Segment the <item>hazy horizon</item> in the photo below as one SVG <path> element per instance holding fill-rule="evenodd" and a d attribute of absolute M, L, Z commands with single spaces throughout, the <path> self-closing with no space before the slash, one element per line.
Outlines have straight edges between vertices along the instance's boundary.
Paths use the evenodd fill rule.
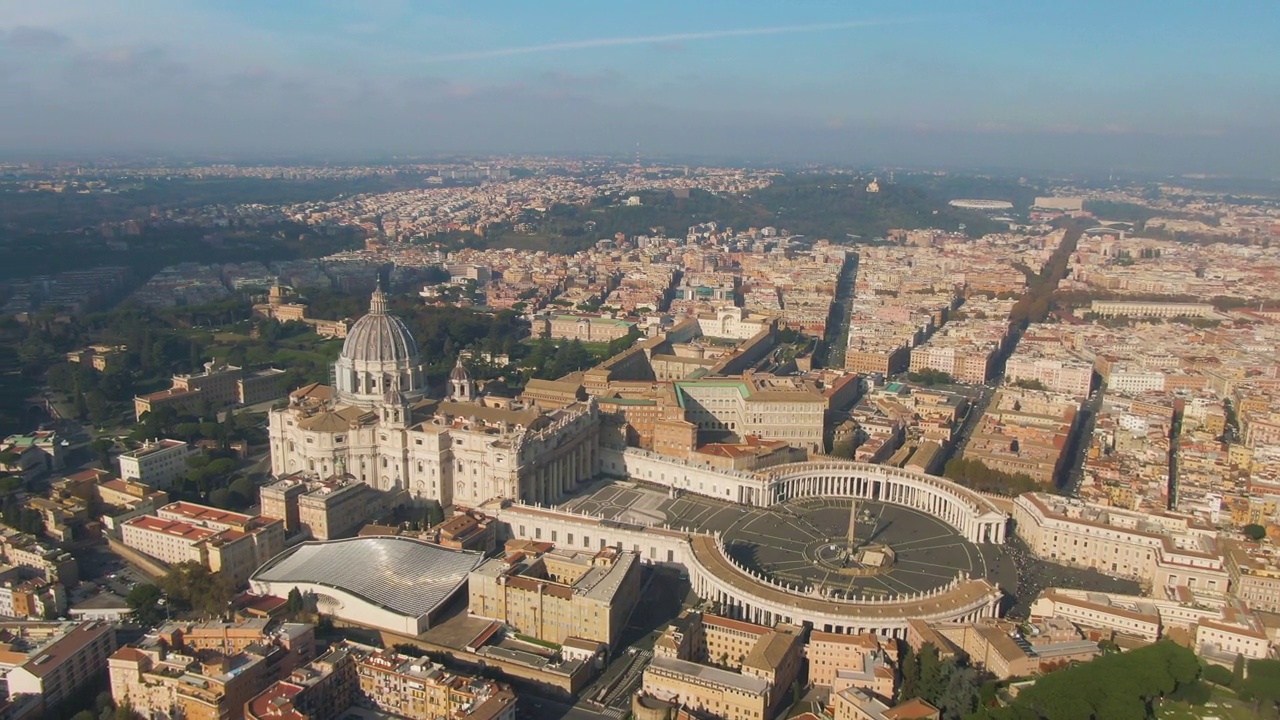
<path fill-rule="evenodd" d="M 277 3 L 128 0 L 118 3 L 54 1 L 0 3 L 0 155 L 329 155 L 342 157 L 479 153 L 635 154 L 862 165 L 1001 167 L 1058 172 L 1206 173 L 1275 178 L 1280 154 L 1280 68 L 1269 45 L 1280 26 L 1280 7 L 1272 3 L 1075 3 L 1068 7 L 1029 7 L 1013 2 L 808 4 L 650 3 L 625 9 L 589 3 L 515 4 L 419 3 L 397 0 Z"/>

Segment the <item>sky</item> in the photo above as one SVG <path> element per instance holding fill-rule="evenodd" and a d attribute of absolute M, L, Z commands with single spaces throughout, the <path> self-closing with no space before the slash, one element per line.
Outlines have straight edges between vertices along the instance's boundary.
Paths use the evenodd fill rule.
<path fill-rule="evenodd" d="M 1275 0 L 1057 2 L 812 0 L 640 2 L 330 0 L 0 0 L 0 156 L 173 154 L 234 156 L 243 159 L 304 155 L 330 159 L 460 153 L 569 153 L 917 167 L 986 167 L 1071 172 L 1091 170 L 1228 173 L 1258 177 L 1280 176 L 1280 3 Z"/>

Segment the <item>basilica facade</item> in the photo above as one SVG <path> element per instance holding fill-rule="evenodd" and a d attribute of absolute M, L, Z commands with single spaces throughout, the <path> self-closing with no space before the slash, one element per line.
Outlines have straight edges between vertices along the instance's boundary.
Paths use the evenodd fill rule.
<path fill-rule="evenodd" d="M 350 476 L 380 490 L 404 489 L 417 499 L 435 499 L 443 505 L 474 506 L 494 497 L 550 504 L 596 474 L 599 462 L 599 411 L 594 398 L 550 410 L 506 398 L 481 395 L 460 361 L 450 376 L 445 400 L 427 398 L 425 372 L 417 345 L 405 323 L 387 311 L 386 294 L 379 288 L 373 294 L 369 313 L 352 325 L 333 369 L 333 385 L 310 385 L 291 392 L 288 406 L 270 412 L 269 427 L 272 473 L 278 477 L 299 473 L 315 477 Z"/>

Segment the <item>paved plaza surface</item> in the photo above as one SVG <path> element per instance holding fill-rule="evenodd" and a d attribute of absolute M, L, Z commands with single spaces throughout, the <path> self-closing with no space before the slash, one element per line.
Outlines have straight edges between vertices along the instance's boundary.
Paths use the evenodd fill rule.
<path fill-rule="evenodd" d="M 986 577 L 995 582 L 1016 578 L 1011 568 L 1004 568 L 1001 549 L 995 545 L 980 548 L 965 540 L 945 522 L 916 510 L 887 503 L 860 501 L 857 542 L 888 545 L 896 556 L 891 565 L 872 576 L 859 576 L 843 573 L 834 558 L 843 547 L 849 524 L 850 500 L 842 498 L 810 498 L 794 500 L 768 508 L 756 508 L 691 494 L 672 497 L 665 489 L 629 482 L 614 482 L 601 485 L 563 504 L 564 508 L 626 522 L 663 525 L 667 527 L 719 533 L 733 558 L 741 564 L 787 585 L 824 587 L 836 596 L 888 597 L 925 591 L 947 584 L 962 571 L 973 577 Z"/>
<path fill-rule="evenodd" d="M 961 570 L 974 578 L 985 577 L 1007 593 L 1005 610 L 1013 617 L 1025 617 L 1030 602 L 1046 587 L 1053 586 L 1138 595 L 1138 583 L 1087 569 L 1067 567 L 1035 558 L 1015 536 L 1005 546 L 969 543 L 939 519 L 902 506 L 861 500 L 857 540 L 889 545 L 897 556 L 891 570 L 869 577 L 850 577 L 813 563 L 816 552 L 847 537 L 850 500 L 843 498 L 803 498 L 769 508 L 754 508 L 687 493 L 673 498 L 666 488 L 637 482 L 605 480 L 592 484 L 559 507 L 626 522 L 721 534 L 736 561 L 787 584 L 810 586 L 820 583 L 841 596 L 883 597 L 921 591 L 944 585 Z"/>

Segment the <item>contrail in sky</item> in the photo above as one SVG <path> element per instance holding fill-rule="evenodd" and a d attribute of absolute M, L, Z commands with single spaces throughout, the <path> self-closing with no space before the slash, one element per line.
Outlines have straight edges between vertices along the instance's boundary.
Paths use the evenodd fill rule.
<path fill-rule="evenodd" d="M 815 32 L 912 22 L 916 20 L 868 20 L 832 23 L 749 28 L 630 37 L 601 38 L 526 46 L 513 47 L 431 56 L 425 59 L 430 62 L 443 62 L 473 60 L 549 52 L 605 47 L 717 39 L 734 37 L 776 35 Z"/>

